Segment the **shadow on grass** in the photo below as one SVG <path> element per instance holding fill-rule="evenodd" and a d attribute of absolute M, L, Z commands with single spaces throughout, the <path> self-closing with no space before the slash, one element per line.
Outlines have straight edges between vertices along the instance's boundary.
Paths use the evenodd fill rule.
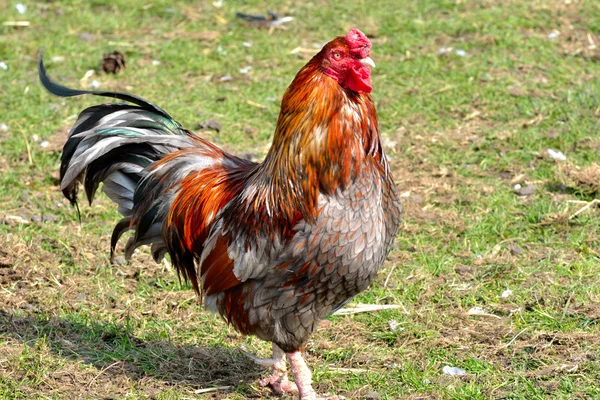
<path fill-rule="evenodd" d="M 190 345 L 179 346 L 167 340 L 145 341 L 134 336 L 128 326 L 96 321 L 85 323 L 31 313 L 16 315 L 0 310 L 0 336 L 14 339 L 31 347 L 43 338 L 52 353 L 69 360 L 80 360 L 95 367 L 109 375 L 124 374 L 135 381 L 150 377 L 163 381 L 169 384 L 188 385 L 194 388 L 202 388 L 218 386 L 239 386 L 241 382 L 253 382 L 263 370 L 240 353 L 237 349 L 218 346 L 203 348 Z"/>
<path fill-rule="evenodd" d="M 565 194 L 573 196 L 578 198 L 583 201 L 591 201 L 595 199 L 598 193 L 589 189 L 584 189 L 576 187 L 568 186 L 562 183 L 553 181 L 555 182 L 548 182 L 544 184 L 544 189 L 550 192 L 561 194 Z"/>

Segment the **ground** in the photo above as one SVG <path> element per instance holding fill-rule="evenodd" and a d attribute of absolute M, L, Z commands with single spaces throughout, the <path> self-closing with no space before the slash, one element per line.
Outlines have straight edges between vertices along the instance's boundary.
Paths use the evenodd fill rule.
<path fill-rule="evenodd" d="M 60 193 L 58 178 L 60 148 L 78 111 L 101 100 L 92 97 L 61 99 L 50 96 L 37 82 L 36 59 L 42 49 L 50 76 L 70 86 L 134 92 L 160 105 L 186 126 L 232 152 L 260 160 L 268 150 L 282 94 L 296 72 L 324 43 L 356 26 L 373 40 L 373 93 L 380 119 L 382 136 L 404 204 L 404 221 L 394 248 L 373 286 L 354 302 L 400 306 L 396 309 L 334 316 L 323 323 L 305 351 L 318 392 L 359 399 L 567 399 L 600 397 L 600 287 L 599 282 L 600 224 L 598 203 L 591 202 L 600 194 L 600 83 L 600 2 L 580 0 L 510 1 L 382 1 L 329 3 L 322 1 L 175 2 L 99 1 L 26 2 L 22 15 L 16 2 L 0 2 L 0 214 L 0 398 L 150 398 L 154 399 L 215 398 L 270 398 L 270 393 L 256 383 L 266 373 L 245 358 L 238 347 L 267 356 L 269 344 L 239 335 L 216 316 L 206 313 L 189 287 L 180 283 L 168 264 L 155 265 L 144 248 L 129 263 L 109 263 L 109 236 L 119 214 L 103 194 L 90 206 L 81 201 L 81 219 Z M 236 19 L 235 12 L 265 13 L 267 8 L 295 19 L 274 29 Z M 118 49 L 127 63 L 118 74 L 108 75 L 98 69 L 103 55 Z M 446 365 L 464 370 L 462 375 L 444 374 Z"/>

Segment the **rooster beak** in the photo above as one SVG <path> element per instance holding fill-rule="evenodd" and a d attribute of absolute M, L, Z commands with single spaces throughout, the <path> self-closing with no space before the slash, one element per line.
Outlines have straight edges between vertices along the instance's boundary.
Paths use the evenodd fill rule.
<path fill-rule="evenodd" d="M 362 65 L 367 66 L 371 66 L 369 67 L 375 68 L 376 66 L 374 62 L 370 57 L 366 57 L 359 60 Z"/>

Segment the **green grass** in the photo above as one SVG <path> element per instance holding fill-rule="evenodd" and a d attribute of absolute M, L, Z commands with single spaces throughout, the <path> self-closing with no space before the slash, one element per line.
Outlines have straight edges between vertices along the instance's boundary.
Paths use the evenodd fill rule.
<path fill-rule="evenodd" d="M 290 52 L 297 47 L 313 49 L 357 26 L 373 39 L 373 93 L 388 154 L 406 211 L 397 244 L 372 287 L 357 298 L 356 302 L 402 305 L 398 310 L 334 317 L 314 335 L 306 351 L 317 390 L 359 399 L 377 392 L 383 399 L 548 399 L 600 398 L 600 287 L 599 283 L 600 221 L 597 206 L 569 220 L 576 211 L 598 195 L 600 173 L 592 188 L 575 178 L 578 170 L 599 163 L 600 141 L 600 6 L 594 1 L 453 1 L 291 2 L 222 2 L 220 9 L 211 2 L 92 1 L 28 3 L 25 15 L 19 15 L 13 3 L 0 2 L 0 22 L 28 20 L 30 27 L 0 26 L 0 58 L 9 68 L 0 72 L 0 122 L 9 126 L 0 139 L 0 241 L 0 398 L 211 398 L 214 394 L 194 394 L 195 389 L 230 386 L 215 397 L 239 399 L 270 396 L 256 382 L 264 372 L 237 352 L 239 345 L 266 356 L 269 346 L 255 338 L 243 338 L 217 317 L 204 312 L 190 288 L 181 285 L 172 270 L 152 262 L 147 250 L 140 251 L 131 263 L 111 267 L 108 258 L 110 232 L 119 215 L 105 196 L 99 196 L 92 207 L 82 204 L 81 223 L 58 189 L 59 152 L 45 150 L 39 143 L 49 140 L 51 149 L 59 148 L 63 132 L 83 108 L 101 101 L 97 98 L 58 99 L 46 93 L 37 81 L 36 59 L 42 48 L 50 76 L 71 87 L 84 87 L 96 79 L 103 89 L 134 92 L 158 104 L 191 130 L 201 121 L 214 119 L 222 123 L 222 133 L 198 132 L 229 151 L 262 157 L 268 148 L 285 88 L 310 55 Z M 249 26 L 234 18 L 235 12 L 263 13 L 267 7 L 296 20 L 273 32 Z M 117 49 L 126 55 L 127 68 L 117 76 L 98 73 L 102 55 Z M 522 174 L 519 184 L 533 183 L 538 189 L 530 196 L 516 196 L 511 180 Z M 441 373 L 445 364 L 465 369 L 468 375 L 456 378 Z M 549 148 L 564 152 L 566 162 L 553 160 L 544 153 Z M 487 316 L 469 315 L 472 307 L 483 307 Z M 79 81 L 89 69 L 96 72 L 86 83 Z M 17 223 L 11 216 L 23 217 L 29 223 Z M 249 65 L 253 69 L 246 75 L 238 71 Z M 51 220 L 36 222 L 46 214 Z"/>

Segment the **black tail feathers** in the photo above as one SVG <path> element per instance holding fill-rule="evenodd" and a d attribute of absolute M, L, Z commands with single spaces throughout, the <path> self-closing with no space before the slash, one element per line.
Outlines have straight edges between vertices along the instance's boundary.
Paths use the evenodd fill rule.
<path fill-rule="evenodd" d="M 40 52 L 38 67 L 39 78 L 43 86 L 51 93 L 60 97 L 69 97 L 90 94 L 92 95 L 113 98 L 129 102 L 149 110 L 154 111 L 168 118 L 172 118 L 169 114 L 161 108 L 142 98 L 131 94 L 120 92 L 81 90 L 69 88 L 53 81 L 48 76 L 43 61 L 43 56 Z"/>

